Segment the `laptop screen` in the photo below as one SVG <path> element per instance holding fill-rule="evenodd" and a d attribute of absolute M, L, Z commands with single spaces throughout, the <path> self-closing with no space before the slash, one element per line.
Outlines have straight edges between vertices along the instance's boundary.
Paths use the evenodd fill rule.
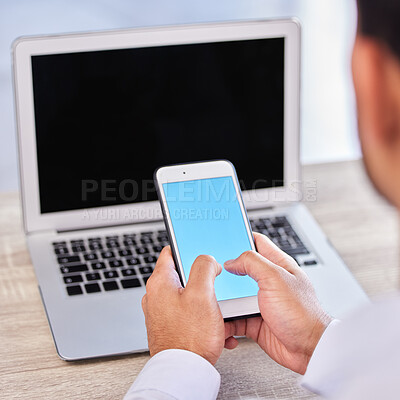
<path fill-rule="evenodd" d="M 235 41 L 180 45 L 32 56 L 33 86 L 41 214 L 46 213 L 157 200 L 153 179 L 154 170 L 162 165 L 218 159 L 228 159 L 234 164 L 243 190 L 283 186 L 284 172 L 284 38 Z"/>

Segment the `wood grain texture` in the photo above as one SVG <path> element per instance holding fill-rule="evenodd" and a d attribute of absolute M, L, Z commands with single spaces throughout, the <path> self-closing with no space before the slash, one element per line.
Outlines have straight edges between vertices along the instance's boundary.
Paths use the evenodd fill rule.
<path fill-rule="evenodd" d="M 144 354 L 80 362 L 66 362 L 59 359 L 56 353 L 38 290 L 34 273 L 26 247 L 22 227 L 19 198 L 17 193 L 0 194 L 0 399 L 121 399 L 147 360 L 148 354 Z M 374 296 L 397 290 L 399 282 L 398 263 L 397 213 L 378 196 L 369 185 L 360 161 L 309 166 L 304 168 L 304 182 L 315 182 L 316 201 L 305 200 L 307 205 L 353 273 L 369 295 Z M 224 352 L 217 365 L 222 377 L 219 399 L 246 399 L 251 398 L 284 399 L 293 398 L 304 399 L 315 397 L 297 385 L 299 376 L 277 365 L 251 341 L 242 339 L 237 349 Z"/>

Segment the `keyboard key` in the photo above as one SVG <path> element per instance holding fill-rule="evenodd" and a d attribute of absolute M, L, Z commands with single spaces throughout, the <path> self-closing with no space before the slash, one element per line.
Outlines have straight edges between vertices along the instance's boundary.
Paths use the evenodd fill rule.
<path fill-rule="evenodd" d="M 93 238 L 88 238 L 88 241 L 91 242 L 101 242 L 101 238 L 99 237 L 91 237 Z"/>
<path fill-rule="evenodd" d="M 111 249 L 115 248 L 119 248 L 120 246 L 118 242 L 116 241 L 110 241 L 106 243 L 107 248 Z"/>
<path fill-rule="evenodd" d="M 290 246 L 290 244 L 288 240 L 284 239 L 279 241 L 279 246 L 282 247 L 286 247 Z M 296 245 L 295 247 L 297 247 Z"/>
<path fill-rule="evenodd" d="M 74 245 L 79 244 L 83 244 L 83 239 L 77 239 L 69 241 L 72 242 L 70 243 Z"/>
<path fill-rule="evenodd" d="M 63 278 L 65 283 L 67 284 L 83 282 L 83 279 L 81 275 L 73 275 L 69 276 L 66 276 Z"/>
<path fill-rule="evenodd" d="M 73 256 L 68 256 L 58 257 L 57 259 L 59 264 L 66 264 L 71 263 L 80 262 L 80 257 L 77 255 Z"/>
<path fill-rule="evenodd" d="M 152 238 L 149 236 L 145 236 L 140 239 L 140 240 L 142 244 L 152 244 L 153 242 Z"/>
<path fill-rule="evenodd" d="M 166 244 L 168 244 L 169 241 L 167 236 L 158 236 L 157 238 L 158 242 Z"/>
<path fill-rule="evenodd" d="M 136 250 L 137 254 L 148 254 L 149 252 L 148 248 L 146 247 L 136 247 Z"/>
<path fill-rule="evenodd" d="M 119 290 L 117 289 L 119 289 L 118 285 L 116 281 L 109 281 L 107 282 L 103 282 L 103 286 L 105 291 Z"/>
<path fill-rule="evenodd" d="M 146 286 L 148 280 L 150 277 L 150 275 L 146 275 L 148 276 L 143 276 L 142 278 Z"/>
<path fill-rule="evenodd" d="M 90 251 L 91 250 L 101 250 L 103 249 L 103 245 L 102 247 L 101 243 L 95 242 L 93 242 L 89 244 Z"/>
<path fill-rule="evenodd" d="M 277 222 L 273 222 L 272 225 L 275 228 L 280 228 L 285 226 L 286 224 L 283 222 L 275 221 Z"/>
<path fill-rule="evenodd" d="M 72 246 L 72 251 L 75 253 L 85 252 L 86 250 L 85 246 L 83 245 L 74 245 L 76 246 Z"/>
<path fill-rule="evenodd" d="M 157 259 L 155 256 L 145 256 L 144 259 L 145 262 L 148 263 L 154 263 L 158 260 Z"/>
<path fill-rule="evenodd" d="M 127 276 L 136 275 L 136 273 L 134 269 L 126 269 L 121 271 L 123 276 Z"/>
<path fill-rule="evenodd" d="M 87 293 L 91 293 L 100 292 L 101 290 L 101 289 L 98 283 L 92 283 L 90 284 L 85 284 L 85 288 Z"/>
<path fill-rule="evenodd" d="M 79 246 L 72 246 L 72 251 L 75 253 L 82 253 L 86 251 L 86 247 L 82 245 L 77 245 Z"/>
<path fill-rule="evenodd" d="M 104 259 L 113 258 L 115 258 L 115 253 L 111 251 L 104 251 L 106 252 L 102 252 L 101 255 Z"/>
<path fill-rule="evenodd" d="M 139 264 L 139 259 L 137 258 L 131 257 L 133 258 L 127 258 L 126 261 L 127 265 L 135 265 Z"/>
<path fill-rule="evenodd" d="M 315 260 L 306 260 L 308 261 L 304 261 L 304 265 L 307 266 L 316 265 L 317 263 L 317 261 Z"/>
<path fill-rule="evenodd" d="M 131 279 L 125 279 L 120 281 L 124 289 L 129 288 L 140 287 L 141 285 L 139 280 L 135 278 Z"/>
<path fill-rule="evenodd" d="M 96 270 L 105 269 L 106 267 L 104 263 L 105 262 L 94 262 L 96 263 L 91 263 L 91 266 L 93 270 Z"/>
<path fill-rule="evenodd" d="M 140 273 L 144 275 L 147 274 L 151 274 L 153 272 L 153 268 L 150 266 L 146 266 L 144 267 L 140 267 L 139 269 Z"/>
<path fill-rule="evenodd" d="M 69 253 L 69 251 L 67 247 L 63 247 L 59 246 L 61 247 L 55 247 L 54 250 L 55 254 L 58 255 L 64 255 Z"/>
<path fill-rule="evenodd" d="M 72 273 L 76 273 L 81 272 L 88 271 L 88 266 L 87 268 L 86 264 L 77 264 L 79 265 L 64 266 L 60 267 L 60 270 L 62 274 Z"/>
<path fill-rule="evenodd" d="M 111 268 L 115 268 L 123 266 L 123 264 L 122 260 L 109 260 L 108 263 Z"/>
<path fill-rule="evenodd" d="M 158 234 L 165 234 L 166 235 L 167 234 L 166 230 L 158 230 Z"/>
<path fill-rule="evenodd" d="M 106 236 L 106 240 L 109 241 L 113 241 L 118 240 L 118 236 L 116 235 L 112 235 L 114 236 Z"/>
<path fill-rule="evenodd" d="M 107 271 L 103 272 L 104 278 L 106 279 L 110 279 L 117 278 L 119 276 L 117 271 L 116 270 L 114 271 Z"/>
<path fill-rule="evenodd" d="M 304 247 L 298 247 L 300 248 L 295 248 L 285 249 L 284 251 L 291 256 L 303 254 L 309 254 L 309 251 Z"/>
<path fill-rule="evenodd" d="M 160 245 L 154 245 L 153 248 L 154 252 L 159 253 L 161 252 L 163 247 Z"/>
<path fill-rule="evenodd" d="M 97 260 L 98 258 L 97 254 L 95 253 L 89 253 L 84 255 L 84 259 L 88 261 Z"/>
<path fill-rule="evenodd" d="M 90 273 L 86 274 L 86 279 L 89 281 L 99 280 L 100 278 L 100 274 L 98 273 Z"/>
<path fill-rule="evenodd" d="M 127 247 L 131 246 L 135 246 L 137 245 L 136 241 L 130 238 L 126 238 L 123 242 L 124 246 L 128 246 Z"/>
<path fill-rule="evenodd" d="M 150 231 L 145 231 L 147 232 L 141 232 L 140 234 L 143 236 L 149 236 L 153 235 L 154 232 Z"/>
<path fill-rule="evenodd" d="M 61 246 L 65 247 L 66 245 L 66 241 L 60 241 L 58 242 L 54 242 L 52 243 L 54 247 L 55 246 Z"/>
<path fill-rule="evenodd" d="M 67 288 L 68 295 L 70 295 L 70 296 L 83 294 L 82 288 L 78 285 L 70 286 L 65 287 Z"/>
<path fill-rule="evenodd" d="M 126 238 L 133 238 L 137 235 L 135 233 L 131 233 L 129 234 L 124 234 L 123 237 Z"/>
<path fill-rule="evenodd" d="M 122 257 L 130 256 L 132 255 L 132 251 L 128 249 L 123 249 L 119 251 L 119 255 Z"/>
<path fill-rule="evenodd" d="M 293 228 L 289 225 L 283 228 L 285 232 L 288 236 L 297 236 L 297 235 Z"/>

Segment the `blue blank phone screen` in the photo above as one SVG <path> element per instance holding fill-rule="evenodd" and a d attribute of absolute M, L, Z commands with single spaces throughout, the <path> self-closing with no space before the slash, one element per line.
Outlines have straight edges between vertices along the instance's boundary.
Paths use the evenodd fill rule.
<path fill-rule="evenodd" d="M 202 254 L 211 255 L 223 266 L 224 262 L 230 259 L 234 259 L 247 250 L 251 250 L 251 246 L 238 200 L 232 178 L 232 176 L 168 183 L 163 184 L 166 201 L 177 243 L 178 249 L 186 279 L 188 279 L 191 267 L 197 256 Z M 258 284 L 248 276 L 236 276 L 223 269 L 222 273 L 216 278 L 215 285 L 217 301 L 258 295 Z"/>

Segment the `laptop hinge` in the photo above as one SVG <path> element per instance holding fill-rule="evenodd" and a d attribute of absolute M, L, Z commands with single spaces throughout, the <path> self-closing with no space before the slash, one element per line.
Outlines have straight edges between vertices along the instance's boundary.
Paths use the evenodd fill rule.
<path fill-rule="evenodd" d="M 42 230 L 36 231 L 26 232 L 26 236 L 32 236 L 43 235 L 47 236 L 52 235 L 57 235 L 58 232 L 56 230 L 52 229 L 47 229 L 49 230 Z"/>
<path fill-rule="evenodd" d="M 270 211 L 276 208 L 275 206 L 268 206 L 264 207 L 254 208 L 247 209 L 247 213 L 263 211 Z"/>
<path fill-rule="evenodd" d="M 141 224 L 150 224 L 163 222 L 163 220 L 161 219 L 152 219 L 154 220 L 144 221 L 131 221 L 133 222 L 120 223 L 112 225 L 104 225 L 91 227 L 73 228 L 62 230 L 57 230 L 56 233 L 65 233 L 72 232 L 85 231 L 98 230 L 111 228 L 115 228 L 119 227 L 136 225 Z"/>

